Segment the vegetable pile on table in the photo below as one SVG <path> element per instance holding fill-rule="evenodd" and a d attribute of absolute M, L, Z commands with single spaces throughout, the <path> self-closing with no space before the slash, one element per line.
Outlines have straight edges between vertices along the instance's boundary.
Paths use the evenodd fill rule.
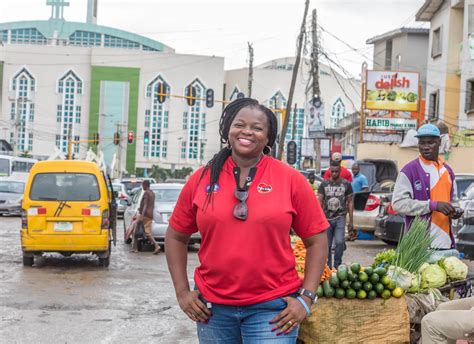
<path fill-rule="evenodd" d="M 343 264 L 339 266 L 336 272 L 332 272 L 330 278 L 326 280 L 318 287 L 317 292 L 318 297 L 335 297 L 341 299 L 345 298 L 352 299 L 356 298 L 361 299 L 368 299 L 372 300 L 378 298 L 387 299 L 391 297 L 401 297 L 403 294 L 403 290 L 397 287 L 393 281 L 387 275 L 387 270 L 382 267 L 374 269 L 371 267 L 363 267 L 358 263 L 353 263 L 349 266 Z"/>
<path fill-rule="evenodd" d="M 466 279 L 468 271 L 468 267 L 461 260 L 454 256 L 447 257 L 443 257 L 443 251 L 438 251 L 432 247 L 434 239 L 431 235 L 429 229 L 429 222 L 416 218 L 409 230 L 401 239 L 396 249 L 386 250 L 377 254 L 374 259 L 373 268 L 383 267 L 387 269 L 387 275 L 395 282 L 396 286 L 401 288 L 404 292 L 413 293 L 426 292 L 433 288 L 439 288 L 443 286 L 448 282 Z"/>
<path fill-rule="evenodd" d="M 302 240 L 297 237 L 292 237 L 291 240 L 293 247 L 293 253 L 295 257 L 295 261 L 296 263 L 295 267 L 298 273 L 299 279 L 304 279 L 304 274 L 306 254 L 306 249 Z M 330 277 L 332 272 L 337 271 L 334 269 L 330 269 L 328 265 L 326 264 L 321 277 L 321 282 L 323 282 Z"/>

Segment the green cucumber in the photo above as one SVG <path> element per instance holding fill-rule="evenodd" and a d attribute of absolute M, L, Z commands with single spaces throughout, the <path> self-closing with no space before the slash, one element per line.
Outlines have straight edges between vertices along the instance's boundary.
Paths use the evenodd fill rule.
<path fill-rule="evenodd" d="M 323 282 L 323 286 L 324 296 L 330 298 L 334 296 L 335 292 L 335 290 L 331 285 L 328 279 Z"/>
<path fill-rule="evenodd" d="M 333 272 L 331 275 L 329 280 L 332 287 L 337 288 L 339 285 L 339 279 L 336 272 Z"/>
<path fill-rule="evenodd" d="M 346 265 L 342 264 L 338 267 L 337 272 L 337 276 L 339 280 L 340 281 L 344 281 L 348 279 L 348 269 Z"/>

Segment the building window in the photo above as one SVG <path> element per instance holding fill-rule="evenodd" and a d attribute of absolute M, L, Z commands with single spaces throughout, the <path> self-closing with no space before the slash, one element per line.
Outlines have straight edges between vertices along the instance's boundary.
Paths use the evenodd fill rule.
<path fill-rule="evenodd" d="M 35 109 L 35 104 L 33 103 L 28 104 L 30 105 L 29 114 L 29 121 L 32 122 L 34 121 Z"/>
<path fill-rule="evenodd" d="M 151 115 L 150 117 L 151 111 L 148 109 L 146 109 L 145 112 L 145 122 L 144 124 L 146 128 L 149 128 L 150 126 L 150 119 Z"/>
<path fill-rule="evenodd" d="M 164 93 L 169 94 L 170 92 L 170 87 L 161 76 L 158 76 L 149 83 L 148 83 L 146 91 L 147 97 L 151 97 L 151 110 L 145 110 L 145 128 L 151 128 L 150 132 L 151 138 L 146 153 L 153 157 L 163 157 L 164 147 L 164 134 L 163 129 L 168 128 L 168 112 L 167 108 L 169 105 L 169 96 L 162 102 L 160 102 L 160 87 L 164 87 Z"/>
<path fill-rule="evenodd" d="M 144 45 L 143 45 L 142 49 L 145 51 L 160 51 L 160 50 Z"/>
<path fill-rule="evenodd" d="M 430 121 L 434 121 L 438 120 L 439 116 L 439 90 L 436 91 L 430 94 L 429 99 L 429 119 Z"/>
<path fill-rule="evenodd" d="M 338 122 L 346 116 L 346 111 L 345 106 L 341 98 L 338 98 L 332 107 L 331 118 L 331 127 L 333 128 L 337 128 L 338 124 Z"/>
<path fill-rule="evenodd" d="M 104 46 L 106 47 L 115 48 L 134 49 L 138 49 L 140 48 L 140 44 L 129 40 L 117 37 L 110 35 L 104 35 Z"/>
<path fill-rule="evenodd" d="M 392 68 L 392 57 L 393 45 L 393 41 L 390 39 L 386 41 L 385 58 L 385 69 L 387 70 L 391 70 Z"/>
<path fill-rule="evenodd" d="M 187 126 L 187 158 L 191 159 L 196 160 L 200 157 L 200 153 L 201 149 L 200 143 L 202 140 L 202 129 L 201 127 L 203 111 L 203 102 L 201 99 L 204 95 L 206 87 L 197 79 L 187 86 L 189 87 L 194 87 L 196 92 L 195 97 L 197 98 L 194 105 L 188 107 Z"/>
<path fill-rule="evenodd" d="M 186 148 L 187 144 L 186 141 L 181 141 L 181 158 L 184 158 L 182 159 L 186 158 Z"/>
<path fill-rule="evenodd" d="M 167 140 L 163 140 L 162 151 L 162 158 L 166 158 L 167 156 Z"/>
<path fill-rule="evenodd" d="M 79 144 L 74 144 L 73 151 L 74 153 L 78 154 L 79 152 L 80 147 Z M 76 136 L 78 135 L 74 136 L 74 141 L 78 142 L 79 140 L 80 142 L 80 136 Z"/>
<path fill-rule="evenodd" d="M 23 29 L 15 29 L 11 30 L 11 43 L 22 44 L 43 44 L 43 45 L 47 44 L 47 40 L 45 36 L 44 36 L 35 28 L 27 28 Z"/>
<path fill-rule="evenodd" d="M 10 109 L 11 120 L 15 120 L 16 118 L 16 102 L 11 102 L 11 111 Z"/>
<path fill-rule="evenodd" d="M 467 81 L 466 93 L 465 110 L 466 113 L 474 113 L 474 79 L 471 79 Z"/>
<path fill-rule="evenodd" d="M 201 124 L 201 131 L 205 131 L 206 129 L 206 113 L 202 113 Z"/>
<path fill-rule="evenodd" d="M 442 27 L 438 27 L 437 29 L 433 30 L 432 43 L 432 50 L 431 55 L 433 59 L 442 55 Z"/>
<path fill-rule="evenodd" d="M 68 138 L 70 134 L 73 138 L 77 137 L 77 133 L 78 129 L 76 125 L 81 122 L 81 116 L 82 108 L 80 104 L 78 104 L 79 100 L 77 95 L 82 93 L 82 80 L 72 71 L 68 71 L 65 75 L 58 80 L 57 88 L 58 93 L 62 94 L 62 104 L 57 104 L 57 122 L 61 124 L 60 129 L 59 141 L 57 143 L 58 148 L 62 150 L 62 152 L 67 153 L 68 147 Z M 78 146 L 73 148 L 76 153 L 80 152 Z"/>
<path fill-rule="evenodd" d="M 28 133 L 28 149 L 26 149 L 30 152 L 32 152 L 33 148 L 33 133 L 29 132 L 31 133 Z"/>
<path fill-rule="evenodd" d="M 32 139 L 32 134 L 27 126 L 27 122 L 34 122 L 34 114 L 35 108 L 34 104 L 31 100 L 30 93 L 35 91 L 36 82 L 34 78 L 26 68 L 22 68 L 19 72 L 15 74 L 11 82 L 12 90 L 16 92 L 16 97 L 15 112 L 10 114 L 13 115 L 13 120 L 18 121 L 19 125 L 17 132 L 17 136 L 15 139 L 17 143 L 18 150 L 21 151 L 30 150 L 30 142 Z M 32 143 L 31 144 L 32 149 Z"/>
<path fill-rule="evenodd" d="M 93 32 L 85 31 L 79 31 L 81 30 L 75 32 L 69 36 L 69 43 L 70 45 L 81 46 L 101 46 L 101 35 L 102 34 Z"/>
<path fill-rule="evenodd" d="M 182 129 L 186 130 L 187 128 L 188 116 L 188 112 L 183 112 L 183 118 Z"/>
<path fill-rule="evenodd" d="M 169 124 L 169 111 L 165 111 L 164 114 L 163 122 L 163 126 L 166 130 L 168 128 Z"/>
<path fill-rule="evenodd" d="M 1 31 L 0 32 L 0 41 L 3 42 L 7 43 L 8 41 L 8 30 L 3 30 Z"/>

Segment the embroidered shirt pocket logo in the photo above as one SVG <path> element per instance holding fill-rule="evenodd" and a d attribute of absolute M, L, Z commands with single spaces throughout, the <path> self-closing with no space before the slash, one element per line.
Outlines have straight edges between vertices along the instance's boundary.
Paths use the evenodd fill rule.
<path fill-rule="evenodd" d="M 420 180 L 416 180 L 414 184 L 415 185 L 415 189 L 418 191 L 421 191 L 422 189 L 422 184 Z"/>

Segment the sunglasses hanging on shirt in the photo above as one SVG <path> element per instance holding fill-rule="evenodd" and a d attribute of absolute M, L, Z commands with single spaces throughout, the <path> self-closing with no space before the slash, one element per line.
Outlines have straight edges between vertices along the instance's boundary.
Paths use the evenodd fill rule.
<path fill-rule="evenodd" d="M 248 216 L 248 208 L 246 202 L 248 198 L 248 190 L 255 176 L 256 172 L 256 167 L 252 167 L 249 171 L 249 173 L 246 179 L 243 187 L 240 187 L 240 173 L 241 171 L 239 167 L 234 167 L 233 172 L 236 184 L 236 188 L 234 192 L 234 196 L 241 202 L 236 204 L 233 209 L 233 213 L 234 217 L 240 220 L 246 220 Z"/>

